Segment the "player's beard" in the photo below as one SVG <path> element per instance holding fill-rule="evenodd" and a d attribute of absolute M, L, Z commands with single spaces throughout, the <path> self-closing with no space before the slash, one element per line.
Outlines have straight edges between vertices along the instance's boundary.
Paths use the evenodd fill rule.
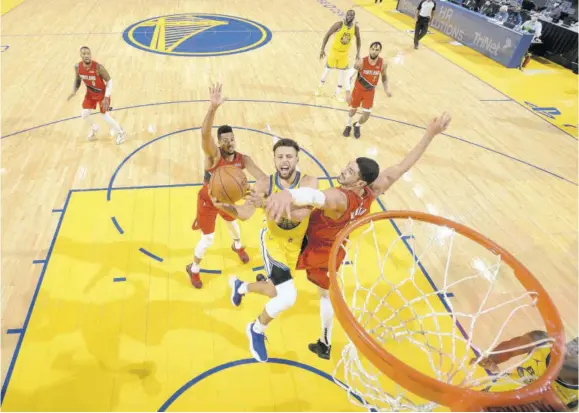
<path fill-rule="evenodd" d="M 287 179 L 293 175 L 296 169 L 295 167 L 293 168 L 290 167 L 284 172 L 281 168 L 277 169 L 278 175 L 279 173 L 280 178 L 285 179 Z"/>
<path fill-rule="evenodd" d="M 379 54 L 374 55 L 370 54 L 370 58 L 373 60 L 376 60 L 378 58 Z"/>

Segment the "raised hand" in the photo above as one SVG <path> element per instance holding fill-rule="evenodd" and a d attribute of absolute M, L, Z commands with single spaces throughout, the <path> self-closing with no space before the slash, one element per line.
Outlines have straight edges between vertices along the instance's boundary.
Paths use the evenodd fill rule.
<path fill-rule="evenodd" d="M 431 136 L 434 136 L 441 133 L 446 130 L 452 119 L 451 115 L 446 112 L 442 112 L 444 113 L 438 117 L 434 118 L 428 125 L 427 130 Z"/>
<path fill-rule="evenodd" d="M 210 102 L 213 107 L 217 108 L 227 100 L 227 98 L 222 97 L 221 93 L 222 89 L 222 85 L 218 82 L 210 87 L 209 88 L 210 98 Z"/>

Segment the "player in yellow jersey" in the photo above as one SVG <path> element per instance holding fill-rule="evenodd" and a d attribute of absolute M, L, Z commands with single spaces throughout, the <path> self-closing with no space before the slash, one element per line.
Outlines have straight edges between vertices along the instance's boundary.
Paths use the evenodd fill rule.
<path fill-rule="evenodd" d="M 312 209 L 308 207 L 300 207 L 291 212 L 291 220 L 283 217 L 278 223 L 266 217 L 264 227 L 261 232 L 261 248 L 266 271 L 270 281 L 260 281 L 252 283 L 245 283 L 233 276 L 230 280 L 232 304 L 239 307 L 244 295 L 250 292 L 268 296 L 270 300 L 263 311 L 255 321 L 248 324 L 246 330 L 250 345 L 250 351 L 254 358 L 262 363 L 268 360 L 264 332 L 269 323 L 294 304 L 297 296 L 297 291 L 293 282 L 292 274 L 296 266 Z M 280 139 L 275 143 L 273 150 L 276 173 L 256 181 L 252 194 L 244 205 L 235 205 L 216 203 L 217 207 L 242 220 L 248 220 L 258 208 L 264 208 L 266 196 L 287 189 L 291 190 L 299 187 L 318 188 L 317 178 L 305 175 L 297 170 L 299 159 L 299 145 L 291 139 Z"/>
<path fill-rule="evenodd" d="M 361 40 L 359 27 L 355 21 L 355 12 L 352 10 L 348 10 L 345 19 L 332 25 L 324 37 L 320 53 L 320 60 L 326 56 L 325 50 L 327 42 L 332 35 L 335 35 L 327 58 L 327 62 L 318 87 L 316 91 L 316 96 L 320 95 L 330 69 L 336 69 L 339 71 L 338 78 L 338 83 L 336 91 L 336 97 L 341 102 L 345 101 L 342 92 L 343 83 L 346 83 L 346 90 L 350 92 L 350 84 L 347 78 L 349 66 L 349 51 L 355 36 L 357 49 L 356 56 L 356 62 L 360 59 Z"/>
<path fill-rule="evenodd" d="M 509 375 L 512 381 L 526 385 L 542 376 L 548 366 L 550 357 L 550 347 L 547 332 L 536 330 L 503 342 L 496 346 L 492 351 L 501 353 L 491 355 L 479 361 L 479 365 L 494 373 L 500 372 L 498 365 L 518 356 L 531 354 L 530 358 L 519 366 Z M 577 410 L 578 400 L 578 346 L 579 338 L 575 338 L 566 344 L 564 363 L 555 381 L 552 382 L 552 389 L 556 395 L 569 410 Z M 488 390 L 493 391 L 493 387 L 498 387 L 502 390 L 510 390 L 513 385 L 508 383 L 491 386 Z M 470 363 L 475 363 L 477 359 L 473 358 Z M 511 348 L 518 350 L 504 351 Z"/>

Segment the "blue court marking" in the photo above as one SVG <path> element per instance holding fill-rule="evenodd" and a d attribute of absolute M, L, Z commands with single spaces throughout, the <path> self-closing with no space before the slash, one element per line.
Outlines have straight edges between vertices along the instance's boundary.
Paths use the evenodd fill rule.
<path fill-rule="evenodd" d="M 114 215 L 111 219 L 117 230 L 121 235 L 124 234 L 124 231 L 120 226 L 115 216 Z"/>
<path fill-rule="evenodd" d="M 351 265 L 353 264 L 352 261 L 345 261 L 341 263 L 344 265 Z"/>
<path fill-rule="evenodd" d="M 63 212 L 63 209 L 53 209 L 52 212 L 55 213 L 59 213 Z"/>
<path fill-rule="evenodd" d="M 205 269 L 201 268 L 200 271 L 200 273 L 217 274 L 221 274 L 222 272 L 222 270 L 217 270 Z"/>
<path fill-rule="evenodd" d="M 115 277 L 117 278 L 113 278 L 113 282 L 123 282 L 127 280 L 126 277 Z"/>
<path fill-rule="evenodd" d="M 441 135 L 479 148 L 507 158 L 513 161 L 530 167 L 577 186 L 578 183 L 526 161 L 465 139 L 455 136 L 443 133 Z M 256 100 L 252 99 L 231 99 L 227 102 L 258 103 L 277 104 L 301 106 L 347 112 L 348 110 L 328 106 L 286 101 Z M 115 108 L 115 111 L 139 108 L 153 106 L 187 103 L 205 103 L 210 102 L 207 100 L 185 100 L 181 101 L 173 101 L 136 105 L 125 107 Z M 36 126 L 2 136 L 0 139 L 3 139 L 47 126 L 66 121 L 80 118 L 80 116 L 75 116 Z M 389 121 L 424 130 L 427 129 L 425 127 L 373 114 L 373 118 Z"/>
<path fill-rule="evenodd" d="M 107 201 L 111 201 L 111 194 L 114 182 L 119 172 L 129 159 L 146 147 L 164 138 L 185 132 L 200 130 L 202 127 L 192 127 L 168 133 L 147 142 L 138 147 L 125 157 L 117 167 L 110 178 L 107 193 Z M 234 130 L 243 130 L 263 134 L 272 137 L 279 137 L 278 135 L 252 128 L 231 125 Z M 304 153 L 323 170 L 324 169 L 320 162 L 308 151 L 302 147 L 299 149 Z M 326 172 L 324 172 L 331 185 L 333 186 L 330 175 Z M 213 129 L 217 129 L 219 126 L 213 126 Z"/>
<path fill-rule="evenodd" d="M 220 365 L 206 371 L 198 375 L 186 383 L 168 398 L 157 411 L 164 412 L 184 393 L 189 389 L 203 380 L 215 374 L 231 368 L 258 363 L 255 359 L 241 359 Z M 340 385 L 327 373 L 312 366 L 292 360 L 277 358 L 269 358 L 266 364 L 279 364 L 298 368 L 315 374 L 335 384 L 340 387 Z M 364 403 L 363 399 L 358 395 L 354 393 L 351 393 L 353 397 L 357 399 L 360 403 Z"/>
<path fill-rule="evenodd" d="M 179 14 L 151 17 L 133 24 L 124 30 L 122 38 L 127 44 L 144 51 L 157 54 L 186 57 L 203 57 L 228 55 L 246 52 L 262 47 L 271 41 L 272 33 L 267 27 L 254 21 L 238 17 L 218 14 L 192 13 Z M 205 27 L 199 30 L 199 25 L 194 23 L 186 24 L 193 21 L 200 22 Z M 161 37 L 160 32 L 166 34 L 164 38 Z"/>
<path fill-rule="evenodd" d="M 139 251 L 148 256 L 160 262 L 163 262 L 163 259 L 160 257 L 150 252 L 143 248 L 139 248 Z"/>
<path fill-rule="evenodd" d="M 36 264 L 45 264 L 46 262 L 46 260 L 33 260 L 33 262 L 31 263 Z"/>
<path fill-rule="evenodd" d="M 24 330 L 22 328 L 19 328 L 15 329 L 7 329 L 6 334 L 22 334 Z"/>
<path fill-rule="evenodd" d="M 261 271 L 265 269 L 266 268 L 262 265 L 263 266 L 254 267 L 253 266 L 252 271 Z"/>
<path fill-rule="evenodd" d="M 403 239 L 401 240 L 415 239 L 414 235 L 405 235 L 401 237 Z"/>
<path fill-rule="evenodd" d="M 31 315 L 37 299 L 46 271 L 48 267 L 48 263 L 51 257 L 57 237 L 61 227 L 72 193 L 72 191 L 69 191 L 63 207 L 63 212 L 60 216 L 57 224 L 56 229 L 50 244 L 46 259 L 47 265 L 44 265 L 38 280 L 22 329 L 22 335 L 21 333 L 11 360 L 1 392 L 0 405 L 2 405 L 14 368 L 24 338 L 30 321 Z"/>

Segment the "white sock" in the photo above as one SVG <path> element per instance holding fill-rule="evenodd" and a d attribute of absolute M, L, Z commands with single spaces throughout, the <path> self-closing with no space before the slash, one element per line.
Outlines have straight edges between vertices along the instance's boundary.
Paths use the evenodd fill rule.
<path fill-rule="evenodd" d="M 248 290 L 248 284 L 249 283 L 245 282 L 237 289 L 237 292 L 242 295 L 243 295 L 247 294 Z"/>
<path fill-rule="evenodd" d="M 238 224 L 237 221 L 225 221 L 231 236 L 233 238 L 234 242 L 234 248 L 237 250 L 241 248 L 242 246 L 240 239 L 240 229 Z"/>
<path fill-rule="evenodd" d="M 121 133 L 122 131 L 122 129 L 118 123 L 107 113 L 101 115 L 103 116 L 103 117 L 108 124 L 112 126 L 112 127 L 117 133 Z"/>
<path fill-rule="evenodd" d="M 259 320 L 259 317 L 258 317 L 255 322 L 253 328 L 254 333 L 263 334 L 267 327 L 267 325 L 262 325 Z"/>
<path fill-rule="evenodd" d="M 352 122 L 353 116 L 350 116 L 348 113 L 347 120 L 347 126 L 351 126 Z"/>
<path fill-rule="evenodd" d="M 83 109 L 81 113 L 81 115 L 82 119 L 90 125 L 93 130 L 97 131 L 99 128 L 98 124 L 92 122 L 90 118 L 91 110 L 89 109 Z"/>
<path fill-rule="evenodd" d="M 199 273 L 200 269 L 200 264 L 195 263 L 194 261 L 191 266 L 191 271 L 195 273 Z"/>
<path fill-rule="evenodd" d="M 338 77 L 338 83 L 336 91 L 336 94 L 338 94 L 342 92 L 342 88 L 344 83 L 344 78 L 346 77 L 347 71 L 345 70 L 339 70 Z"/>
<path fill-rule="evenodd" d="M 355 127 L 360 127 L 360 125 L 358 121 L 357 120 L 354 124 Z"/>
<path fill-rule="evenodd" d="M 330 69 L 327 67 L 325 67 L 324 70 L 323 74 L 322 74 L 320 82 L 320 86 L 323 86 L 326 78 L 329 73 Z"/>
<path fill-rule="evenodd" d="M 331 345 L 331 338 L 332 332 L 334 311 L 329 297 L 325 296 L 320 296 L 320 311 L 322 331 L 321 340 L 323 342 L 327 345 Z"/>

